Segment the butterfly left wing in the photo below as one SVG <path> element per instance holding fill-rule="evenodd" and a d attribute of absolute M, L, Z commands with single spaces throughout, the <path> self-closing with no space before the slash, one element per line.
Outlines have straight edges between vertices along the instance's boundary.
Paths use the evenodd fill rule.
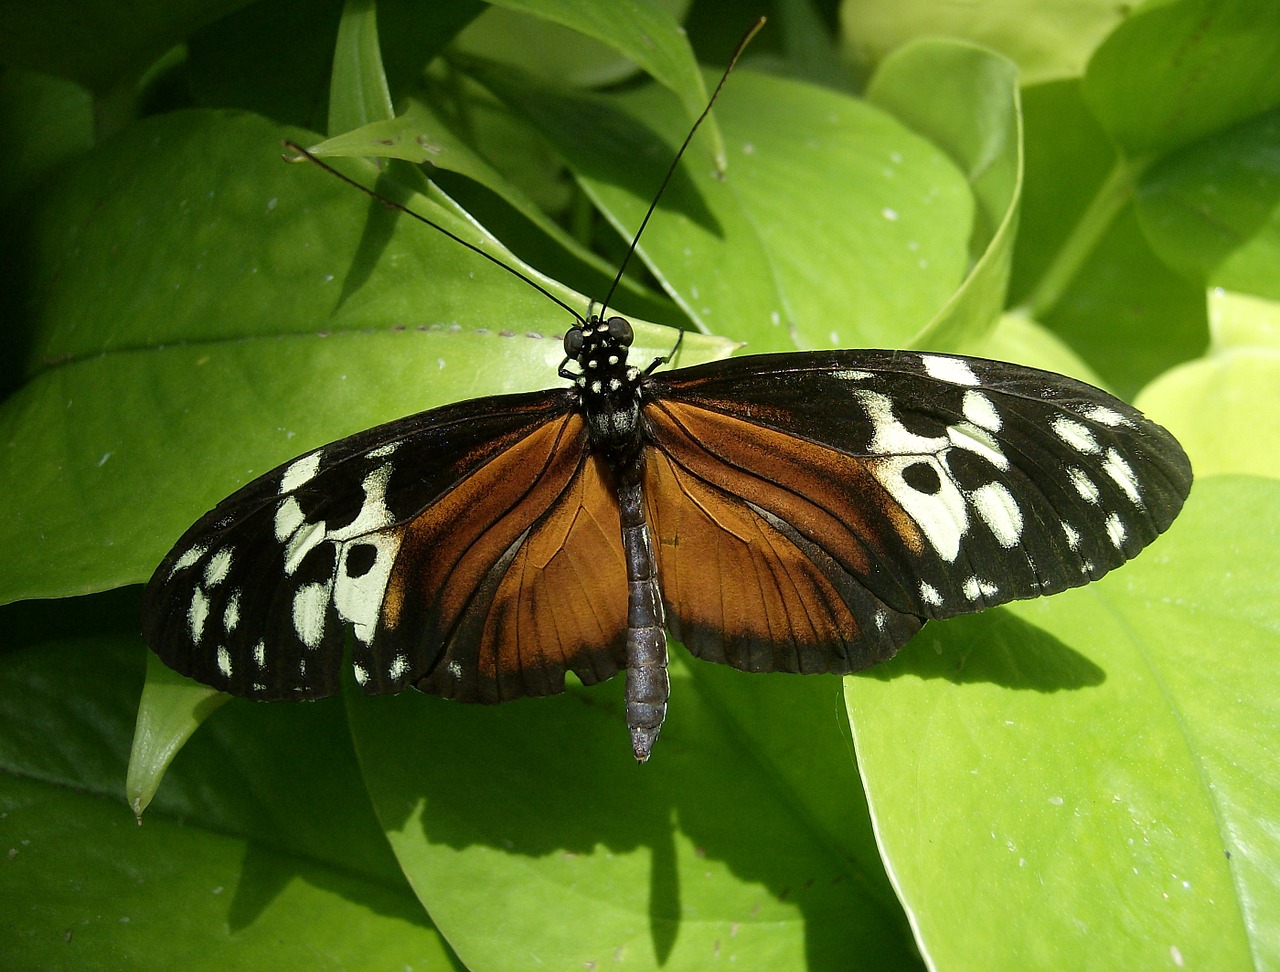
<path fill-rule="evenodd" d="M 482 702 L 562 691 L 565 670 L 575 670 L 587 682 L 611 676 L 619 667 L 625 614 L 613 588 L 597 608 L 592 582 L 626 586 L 615 501 L 598 484 L 599 469 L 585 455 L 585 430 L 566 390 L 470 401 L 401 419 L 304 454 L 246 485 L 193 525 L 159 566 L 143 595 L 143 637 L 170 667 L 225 691 L 258 699 L 310 699 L 336 693 L 348 626 L 353 632 L 352 659 L 356 677 L 367 692 L 395 692 L 411 684 L 437 694 Z M 565 605 L 550 604 L 553 585 L 568 599 Z M 598 569 L 577 571 L 584 561 Z"/>
<path fill-rule="evenodd" d="M 647 382 L 644 417 L 653 448 L 646 466 L 645 489 L 670 629 L 696 655 L 750 671 L 851 672 L 888 658 L 929 618 L 941 618 L 1084 584 L 1132 557 L 1169 525 L 1190 489 L 1191 469 L 1176 440 L 1134 409 L 1093 387 L 1055 374 L 995 361 L 892 351 L 837 351 L 748 357 L 655 375 Z"/>

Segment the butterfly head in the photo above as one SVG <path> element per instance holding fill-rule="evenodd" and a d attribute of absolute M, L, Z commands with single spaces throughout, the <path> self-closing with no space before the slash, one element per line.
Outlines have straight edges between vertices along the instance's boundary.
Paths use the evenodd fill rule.
<path fill-rule="evenodd" d="M 628 350 L 634 338 L 632 327 L 626 319 L 614 315 L 604 320 L 594 314 L 584 322 L 569 329 L 564 336 L 565 358 L 559 370 L 560 376 L 573 380 L 580 391 L 616 395 L 625 387 L 629 390 L 638 382 L 639 372 L 627 364 Z M 575 372 L 567 369 L 570 361 L 575 363 L 579 370 Z"/>
<path fill-rule="evenodd" d="M 622 317 L 614 316 L 603 320 L 597 316 L 592 316 L 583 324 L 570 328 L 563 337 L 566 360 L 572 360 L 578 364 L 584 375 L 600 374 L 607 375 L 625 370 L 628 352 L 634 336 L 630 323 Z"/>

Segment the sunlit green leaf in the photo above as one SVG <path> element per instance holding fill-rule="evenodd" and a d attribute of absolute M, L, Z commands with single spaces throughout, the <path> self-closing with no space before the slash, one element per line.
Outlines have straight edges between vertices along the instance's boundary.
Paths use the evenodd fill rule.
<path fill-rule="evenodd" d="M 1184 147 L 1213 132 L 1226 129 L 1273 108 L 1280 102 L 1280 75 L 1272 68 L 1280 57 L 1280 6 L 1265 0 L 1176 0 L 1146 5 L 1118 27 L 1096 51 L 1085 74 L 1083 92 L 1087 103 L 1125 154 L 1136 159 Z"/>
<path fill-rule="evenodd" d="M 853 56 L 861 63 L 878 64 L 887 54 L 913 40 L 944 35 L 973 42 L 1000 53 L 1016 62 L 1024 85 L 1079 75 L 1094 49 L 1123 18 L 1123 9 L 1106 0 L 984 0 L 979 17 L 975 8 L 943 0 L 899 0 L 891 5 L 875 0 L 845 0 L 840 5 L 841 23 Z"/>
<path fill-rule="evenodd" d="M 1148 554 L 1088 588 L 927 628 L 890 664 L 846 683 L 846 699 L 881 850 L 928 959 L 939 968 L 960 966 L 979 953 L 986 968 L 1075 967 L 1085 953 L 1101 968 L 1270 966 L 1280 959 L 1280 843 L 1268 823 L 1280 794 L 1276 768 L 1280 672 L 1280 574 L 1265 568 L 1280 537 L 1280 484 L 1265 480 L 1208 479 L 1198 483 L 1182 516 Z"/>

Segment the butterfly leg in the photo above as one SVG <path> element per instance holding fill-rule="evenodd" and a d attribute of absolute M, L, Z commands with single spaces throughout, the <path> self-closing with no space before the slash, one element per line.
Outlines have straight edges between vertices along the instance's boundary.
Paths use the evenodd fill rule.
<path fill-rule="evenodd" d="M 627 572 L 629 593 L 626 644 L 626 711 L 635 757 L 640 762 L 646 761 L 663 723 L 669 691 L 669 681 L 666 669 L 668 659 L 664 615 L 650 533 L 645 516 L 641 481 L 637 481 L 619 488 L 622 536 Z"/>
<path fill-rule="evenodd" d="M 648 376 L 658 367 L 671 361 L 678 353 L 682 345 L 685 332 L 681 330 L 678 335 L 677 340 L 671 351 L 665 355 L 657 357 L 651 362 L 643 372 L 643 375 Z"/>

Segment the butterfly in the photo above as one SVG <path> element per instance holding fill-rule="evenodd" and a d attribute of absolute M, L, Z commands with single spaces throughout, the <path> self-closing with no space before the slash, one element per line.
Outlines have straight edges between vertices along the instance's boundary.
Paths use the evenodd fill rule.
<path fill-rule="evenodd" d="M 157 568 L 143 595 L 143 638 L 169 667 L 219 689 L 259 700 L 310 699 L 338 693 L 349 632 L 351 672 L 366 694 L 395 693 L 410 688 L 460 701 L 490 703 L 563 692 L 568 671 L 589 685 L 625 671 L 625 715 L 636 760 L 647 760 L 667 713 L 667 631 L 697 657 L 750 672 L 851 673 L 891 658 L 927 622 L 1087 584 L 1134 556 L 1171 524 L 1191 488 L 1191 466 L 1174 436 L 1107 392 L 1064 376 L 998 361 L 910 351 L 820 351 L 749 356 L 663 371 L 671 356 L 630 364 L 631 323 L 604 311 L 583 317 L 534 281 L 521 277 L 577 318 L 565 334 L 560 389 L 464 401 L 387 423 L 300 455 L 242 487 L 191 526 Z M 498 263 L 484 250 L 335 171 L 300 147 L 289 147 L 332 173 Z M 710 107 L 709 103 L 675 156 L 667 180 Z M 729 69 L 762 22 L 740 41 Z"/>
<path fill-rule="evenodd" d="M 663 356 L 641 369 L 627 362 L 633 328 L 624 318 L 591 316 L 565 332 L 564 388 L 465 401 L 390 422 L 303 454 L 244 486 L 195 523 L 158 567 L 144 594 L 143 637 L 171 668 L 227 692 L 256 699 L 309 699 L 338 693 L 348 628 L 354 677 L 366 693 L 394 693 L 410 687 L 460 701 L 490 703 L 563 692 L 569 670 L 587 685 L 626 671 L 626 718 L 636 759 L 646 760 L 663 722 L 668 696 L 666 630 L 695 656 L 750 672 L 851 673 L 891 657 L 926 622 L 1083 585 L 1133 557 L 1172 523 L 1190 489 L 1191 466 L 1173 435 L 1109 393 L 1064 376 L 1000 361 L 907 351 L 845 350 L 755 355 L 662 372 Z"/>

